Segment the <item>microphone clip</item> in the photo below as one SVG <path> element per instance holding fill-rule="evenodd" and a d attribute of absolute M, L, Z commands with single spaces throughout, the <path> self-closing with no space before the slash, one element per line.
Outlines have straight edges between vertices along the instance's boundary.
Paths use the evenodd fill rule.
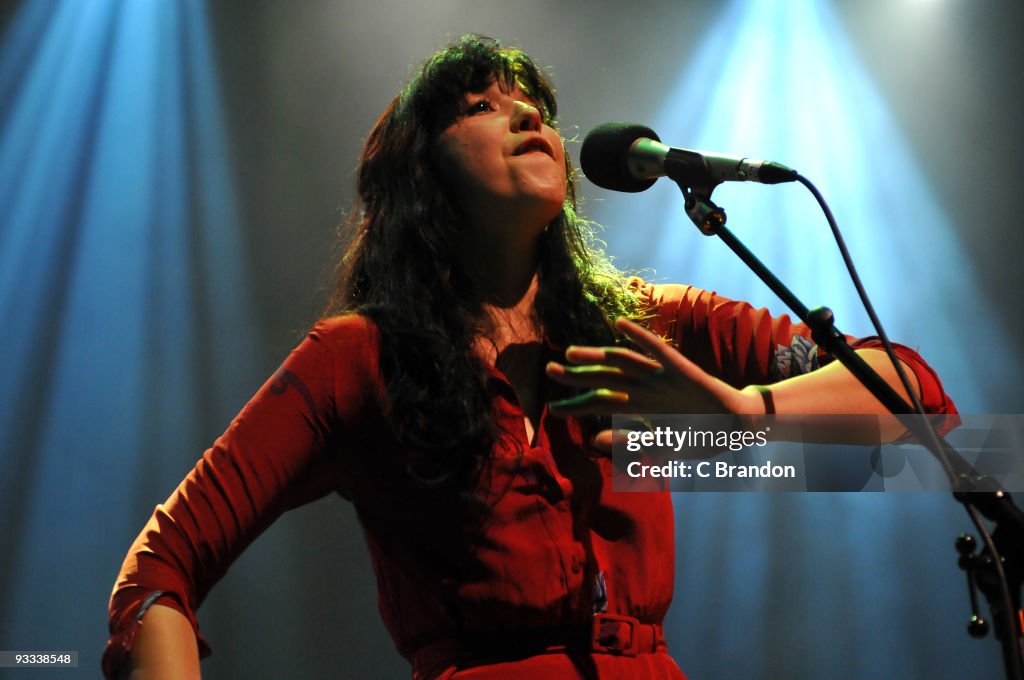
<path fill-rule="evenodd" d="M 720 229 L 726 224 L 727 218 L 725 211 L 711 200 L 710 196 L 717 184 L 697 186 L 689 186 L 680 181 L 676 181 L 684 196 L 684 206 L 686 213 L 691 220 L 704 235 L 711 236 L 718 234 Z"/>

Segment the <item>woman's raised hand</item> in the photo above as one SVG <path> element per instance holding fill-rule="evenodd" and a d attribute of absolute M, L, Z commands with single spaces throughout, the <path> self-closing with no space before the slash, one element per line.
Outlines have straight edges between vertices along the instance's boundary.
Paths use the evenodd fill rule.
<path fill-rule="evenodd" d="M 763 400 L 756 391 L 741 391 L 710 375 L 656 335 L 628 319 L 619 318 L 615 326 L 651 356 L 621 347 L 568 347 L 565 356 L 570 365 L 551 362 L 545 367 L 547 375 L 560 384 L 588 390 L 578 396 L 549 403 L 549 410 L 558 416 L 608 415 L 618 413 L 675 413 L 686 414 L 763 413 Z"/>

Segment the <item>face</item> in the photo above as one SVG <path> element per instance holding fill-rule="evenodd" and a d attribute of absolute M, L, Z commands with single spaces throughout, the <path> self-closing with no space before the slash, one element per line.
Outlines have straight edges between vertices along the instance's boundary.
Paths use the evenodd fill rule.
<path fill-rule="evenodd" d="M 481 92 L 467 94 L 459 116 L 439 137 L 437 144 L 437 161 L 442 178 L 460 208 L 473 226 L 485 229 L 500 222 L 519 221 L 524 231 L 535 225 L 541 230 L 559 214 L 566 194 L 566 175 L 564 151 L 560 137 L 554 129 L 544 123 L 536 105 L 517 87 L 506 94 L 496 82 Z"/>

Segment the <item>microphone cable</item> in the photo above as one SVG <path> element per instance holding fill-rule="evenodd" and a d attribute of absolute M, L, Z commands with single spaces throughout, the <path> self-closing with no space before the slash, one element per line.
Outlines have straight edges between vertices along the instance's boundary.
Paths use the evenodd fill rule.
<path fill-rule="evenodd" d="M 953 470 L 937 433 L 931 423 L 896 354 L 880 320 L 875 311 L 856 269 L 834 217 L 824 198 L 812 182 L 798 172 L 795 179 L 809 190 L 822 209 L 859 297 L 886 352 L 912 402 L 915 412 L 923 417 L 935 454 L 955 487 L 957 477 Z M 1015 653 L 1009 657 L 1013 659 L 1008 670 L 1012 678 L 1022 678 L 1019 634 L 1012 597 L 1000 554 L 989 531 L 984 524 L 976 507 L 969 499 L 968 492 L 957 495 L 954 491 L 954 496 L 964 507 L 989 553 L 998 581 L 1000 598 L 1003 602 L 1005 621 L 1004 634 L 1012 638 L 1004 644 L 1013 646 Z"/>

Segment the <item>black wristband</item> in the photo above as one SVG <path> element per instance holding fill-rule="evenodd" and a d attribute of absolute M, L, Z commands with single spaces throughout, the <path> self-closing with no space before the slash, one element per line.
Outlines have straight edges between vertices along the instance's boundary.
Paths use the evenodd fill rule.
<path fill-rule="evenodd" d="M 776 414 L 775 404 L 772 391 L 768 386 L 760 385 L 755 385 L 754 388 L 760 393 L 764 403 L 766 415 L 772 415 Z"/>

